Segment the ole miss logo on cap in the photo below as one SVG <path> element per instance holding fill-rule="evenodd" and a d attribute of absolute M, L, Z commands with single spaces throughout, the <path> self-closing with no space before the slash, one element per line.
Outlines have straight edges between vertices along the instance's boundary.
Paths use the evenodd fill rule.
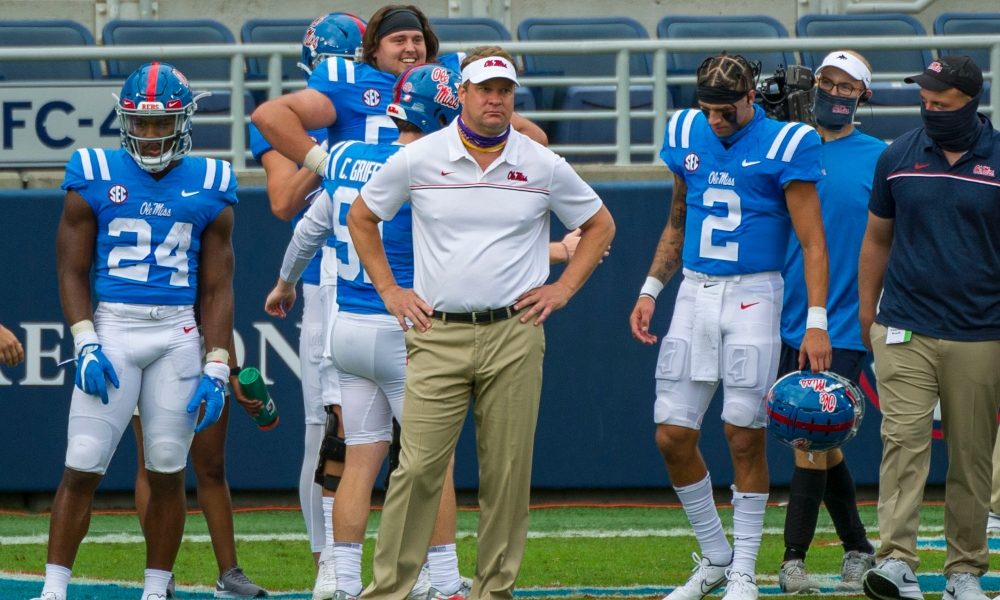
<path fill-rule="evenodd" d="M 933 71 L 937 73 L 942 73 L 943 68 L 940 62 L 934 61 L 928 65 L 927 70 Z"/>
<path fill-rule="evenodd" d="M 494 59 L 489 59 L 484 63 L 484 67 L 491 67 L 510 68 L 508 63 L 502 59 L 496 58 L 492 58 Z"/>

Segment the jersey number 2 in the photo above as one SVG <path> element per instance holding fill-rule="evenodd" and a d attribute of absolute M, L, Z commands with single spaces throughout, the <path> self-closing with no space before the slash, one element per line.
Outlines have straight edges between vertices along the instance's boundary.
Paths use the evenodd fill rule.
<path fill-rule="evenodd" d="M 720 245 L 713 244 L 713 232 L 717 230 L 725 232 L 732 232 L 740 225 L 742 218 L 740 199 L 739 195 L 731 189 L 709 188 L 703 193 L 703 204 L 710 208 L 717 204 L 726 204 L 727 211 L 725 215 L 709 215 L 703 221 L 701 230 L 700 247 L 700 257 L 728 261 L 738 261 L 739 243 L 730 241 Z"/>
<path fill-rule="evenodd" d="M 143 262 L 150 253 L 152 238 L 152 226 L 144 219 L 116 218 L 109 222 L 108 235 L 115 238 L 128 233 L 135 234 L 136 238 L 134 245 L 117 245 L 108 253 L 108 263 L 109 273 L 114 276 L 135 281 L 144 282 L 148 280 L 150 264 Z M 153 252 L 155 262 L 158 266 L 174 270 L 170 277 L 170 286 L 189 287 L 189 272 L 187 252 L 191 246 L 192 223 L 175 222 L 162 242 L 158 244 Z M 120 266 L 123 261 L 134 262 L 126 266 Z"/>

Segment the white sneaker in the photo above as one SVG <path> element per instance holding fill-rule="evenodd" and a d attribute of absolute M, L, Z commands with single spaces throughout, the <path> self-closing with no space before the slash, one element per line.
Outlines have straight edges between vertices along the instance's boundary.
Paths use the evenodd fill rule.
<path fill-rule="evenodd" d="M 983 592 L 980 583 L 980 578 L 972 573 L 954 573 L 948 577 L 944 592 L 942 596 L 942 600 L 988 600 L 988 598 Z"/>
<path fill-rule="evenodd" d="M 867 571 L 875 566 L 874 554 L 853 550 L 844 553 L 841 570 L 841 581 L 835 588 L 840 591 L 862 591 L 862 578 Z"/>
<path fill-rule="evenodd" d="M 690 577 L 682 586 L 676 588 L 662 600 L 700 600 L 720 587 L 726 582 L 726 571 L 730 565 L 714 565 L 706 558 L 699 557 L 698 553 L 692 553 L 691 557 L 695 564 Z"/>
<path fill-rule="evenodd" d="M 312 594 L 312 600 L 331 600 L 337 590 L 337 585 L 334 559 L 331 547 L 325 547 L 322 551 L 318 563 L 318 570 Z"/>
<path fill-rule="evenodd" d="M 445 594 L 432 587 L 427 592 L 426 600 L 467 600 L 471 593 L 471 584 L 462 581 L 458 590 L 451 594 Z"/>
<path fill-rule="evenodd" d="M 988 518 L 987 526 L 986 530 L 988 536 L 1000 536 L 1000 514 L 990 512 Z"/>
<path fill-rule="evenodd" d="M 728 579 L 722 600 L 758 600 L 759 591 L 753 575 L 734 571 L 729 571 L 727 575 Z"/>
<path fill-rule="evenodd" d="M 413 587 L 407 596 L 407 600 L 425 600 L 431 588 L 431 582 L 429 572 L 429 565 L 426 561 L 421 567 L 416 581 Z"/>
<path fill-rule="evenodd" d="M 780 567 L 778 575 L 779 589 L 786 594 L 814 594 L 820 592 L 820 584 L 809 577 L 803 559 L 791 559 L 783 562 Z"/>
<path fill-rule="evenodd" d="M 898 558 L 888 558 L 875 567 L 867 571 L 863 577 L 863 587 L 866 595 L 875 600 L 923 600 L 923 596 L 916 576 L 908 564 Z"/>
<path fill-rule="evenodd" d="M 32 599 L 33 600 L 66 600 L 66 596 L 55 592 L 43 592 L 40 596 Z"/>

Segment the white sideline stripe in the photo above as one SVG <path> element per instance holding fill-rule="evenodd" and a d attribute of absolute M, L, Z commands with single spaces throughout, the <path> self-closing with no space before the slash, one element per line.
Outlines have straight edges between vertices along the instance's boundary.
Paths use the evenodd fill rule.
<path fill-rule="evenodd" d="M 689 537 L 694 536 L 690 528 L 662 529 L 588 530 L 528 531 L 528 539 L 613 538 L 641 538 L 645 537 L 662 538 Z M 88 535 L 82 542 L 86 544 L 118 544 L 131 543 L 140 544 L 144 542 L 144 537 L 136 534 L 105 534 L 101 535 Z M 285 541 L 307 541 L 307 536 L 303 533 L 275 534 L 238 534 L 234 537 L 239 541 L 252 542 Z M 0 536 L 0 545 L 28 545 L 47 544 L 48 538 L 46 534 L 22 536 Z M 183 541 L 195 543 L 210 543 L 210 537 L 206 534 L 184 535 Z M 939 534 L 943 533 L 943 527 L 921 527 L 920 532 L 921 536 Z M 473 530 L 459 530 L 456 536 L 460 538 L 473 538 L 477 533 Z M 763 529 L 765 535 L 781 535 L 784 528 L 772 527 Z M 832 527 L 817 528 L 817 533 L 826 534 L 836 533 Z M 366 539 L 375 539 L 376 532 L 370 531 L 366 533 Z"/>

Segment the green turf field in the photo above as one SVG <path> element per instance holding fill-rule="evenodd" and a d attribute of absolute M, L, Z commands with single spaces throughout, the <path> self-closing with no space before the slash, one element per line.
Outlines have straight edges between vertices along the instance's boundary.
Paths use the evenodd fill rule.
<path fill-rule="evenodd" d="M 518 586 L 520 596 L 599 597 L 658 596 L 686 579 L 692 566 L 690 554 L 697 549 L 683 511 L 676 507 L 537 507 L 532 510 L 530 536 Z M 254 510 L 237 512 L 235 519 L 240 563 L 254 580 L 273 592 L 287 592 L 287 597 L 301 597 L 313 584 L 313 565 L 298 510 Z M 74 569 L 74 580 L 141 582 L 144 560 L 144 550 L 135 514 L 96 514 Z M 48 514 L 0 513 L 0 570 L 30 591 L 41 589 L 30 574 L 41 575 L 44 571 Z M 197 593 L 213 583 L 217 573 L 202 514 L 191 513 L 174 573 L 185 597 L 203 597 Z M 942 531 L 943 508 L 935 505 L 924 508 L 921 525 L 922 585 L 932 599 L 935 584 L 924 579 L 940 573 L 944 562 Z M 781 533 L 784 517 L 783 506 L 768 506 L 758 570 L 763 595 L 776 593 L 776 573 L 782 554 Z M 825 512 L 820 516 L 819 531 L 806 563 L 811 574 L 830 576 L 831 588 L 839 569 L 842 551 L 836 541 L 832 526 Z M 462 574 L 471 575 L 474 571 L 477 512 L 468 509 L 458 514 L 458 550 Z M 379 512 L 372 513 L 364 564 L 369 565 Z M 863 506 L 860 514 L 875 539 L 875 508 Z M 4 587 L 8 579 L 0 579 L 0 598 L 19 598 Z M 1000 581 L 990 577 L 983 582 L 988 591 L 998 592 Z M 723 523 L 731 523 L 731 509 L 721 506 Z M 94 598 L 118 598 L 110 592 L 94 592 Z M 363 574 L 366 581 L 371 577 L 367 565 Z"/>

